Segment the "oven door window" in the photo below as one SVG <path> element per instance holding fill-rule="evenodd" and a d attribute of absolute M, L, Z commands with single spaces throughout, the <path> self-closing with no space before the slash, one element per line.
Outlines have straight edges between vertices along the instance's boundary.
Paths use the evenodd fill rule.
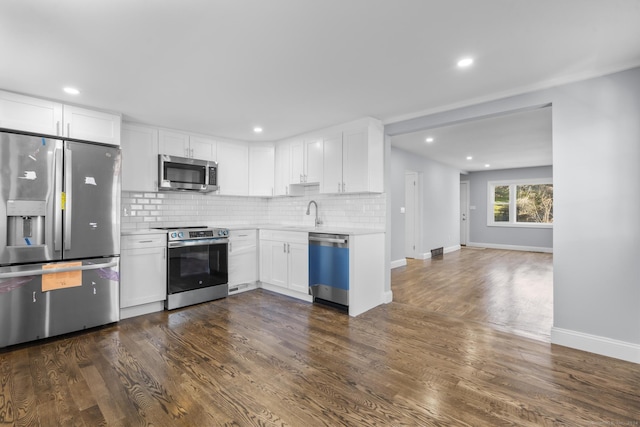
<path fill-rule="evenodd" d="M 227 243 L 221 244 L 172 248 L 169 249 L 168 287 L 168 293 L 170 294 L 212 286 L 226 284 L 228 281 L 227 258 Z"/>

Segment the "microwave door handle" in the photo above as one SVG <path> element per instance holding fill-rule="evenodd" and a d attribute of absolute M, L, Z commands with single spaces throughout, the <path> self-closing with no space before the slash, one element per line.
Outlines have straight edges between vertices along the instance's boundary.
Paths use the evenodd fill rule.
<path fill-rule="evenodd" d="M 68 148 L 65 147 L 65 165 L 64 169 L 65 177 L 65 202 L 63 207 L 64 211 L 64 250 L 66 251 L 71 249 L 71 233 L 72 209 L 70 209 L 72 202 L 72 151 Z"/>

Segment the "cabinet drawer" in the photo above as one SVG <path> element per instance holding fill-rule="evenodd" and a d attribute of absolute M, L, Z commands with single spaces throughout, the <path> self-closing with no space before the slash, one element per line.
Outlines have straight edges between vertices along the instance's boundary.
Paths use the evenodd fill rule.
<path fill-rule="evenodd" d="M 121 243 L 122 249 L 138 249 L 145 248 L 162 247 L 166 247 L 166 234 L 162 233 L 163 234 L 134 235 L 136 236 L 122 236 Z"/>
<path fill-rule="evenodd" d="M 266 240 L 279 241 L 293 243 L 308 243 L 308 232 L 294 231 L 268 230 L 260 230 L 260 240 Z"/>

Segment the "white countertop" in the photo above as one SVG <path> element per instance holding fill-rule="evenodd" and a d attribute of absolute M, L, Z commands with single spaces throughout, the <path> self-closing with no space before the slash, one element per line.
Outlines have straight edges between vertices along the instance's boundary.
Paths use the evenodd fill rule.
<path fill-rule="evenodd" d="M 353 235 L 384 234 L 384 230 L 369 229 L 361 228 L 344 228 L 328 226 L 322 226 L 317 227 L 298 225 L 268 224 L 249 224 L 245 225 L 236 225 L 224 227 L 230 230 L 263 229 L 283 231 L 293 231 L 322 233 Z M 166 230 L 150 229 L 137 229 L 133 230 L 122 230 L 120 235 L 141 235 L 162 234 L 166 234 Z"/>
<path fill-rule="evenodd" d="M 269 225 L 260 225 L 255 228 L 262 229 L 285 231 L 294 231 L 320 233 L 355 235 L 378 234 L 384 234 L 384 230 L 351 228 L 344 228 L 328 226 L 322 226 L 316 227 L 308 226 L 286 225 L 275 225 L 271 224 Z"/>

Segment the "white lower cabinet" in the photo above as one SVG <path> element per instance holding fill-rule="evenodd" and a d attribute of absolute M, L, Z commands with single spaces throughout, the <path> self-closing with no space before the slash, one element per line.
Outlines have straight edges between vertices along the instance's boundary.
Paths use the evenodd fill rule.
<path fill-rule="evenodd" d="M 166 278 L 167 252 L 166 233 L 155 233 L 153 234 L 131 235 L 122 236 L 121 243 L 120 300 L 121 318 L 126 318 L 161 310 L 163 309 L 166 296 Z"/>
<path fill-rule="evenodd" d="M 228 253 L 228 272 L 229 294 L 233 294 L 257 288 L 256 283 L 258 279 L 257 258 L 257 230 L 253 229 L 245 230 L 230 230 L 229 236 Z"/>
<path fill-rule="evenodd" d="M 299 232 L 268 230 L 260 230 L 260 280 L 264 288 L 311 301 L 308 292 L 308 232 Z"/>

